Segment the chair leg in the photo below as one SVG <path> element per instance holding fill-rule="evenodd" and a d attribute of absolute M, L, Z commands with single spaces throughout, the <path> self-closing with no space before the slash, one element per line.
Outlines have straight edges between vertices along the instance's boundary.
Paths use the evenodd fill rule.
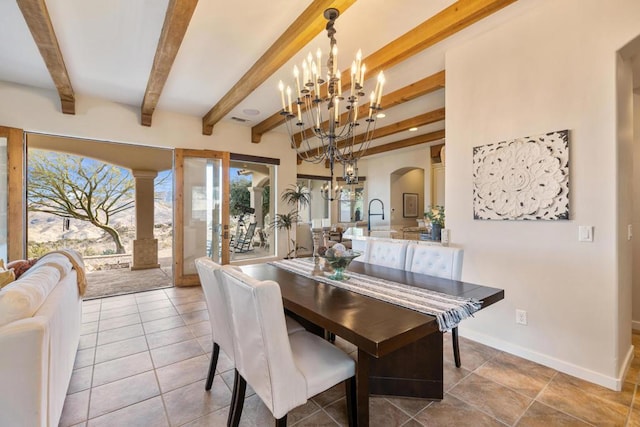
<path fill-rule="evenodd" d="M 205 390 L 209 391 L 211 389 L 215 374 L 215 372 L 219 355 L 219 345 L 214 342 L 208 375 L 206 383 Z"/>
<path fill-rule="evenodd" d="M 227 423 L 228 427 L 238 427 L 242 412 L 244 402 L 246 387 L 246 381 L 239 373 L 236 368 L 235 372 L 233 392 L 229 415 Z"/>
<path fill-rule="evenodd" d="M 346 380 L 345 379 L 346 395 L 349 427 L 353 427 L 357 426 L 357 407 L 356 384 L 356 379 L 355 374 L 354 376 Z"/>
<path fill-rule="evenodd" d="M 459 346 L 458 333 L 458 329 L 459 328 L 455 327 L 452 330 L 452 339 L 454 358 L 456 367 L 459 368 L 461 367 L 460 353 Z"/>
<path fill-rule="evenodd" d="M 275 420 L 275 427 L 286 427 L 287 423 L 287 415 L 284 415 L 284 416 L 280 418 Z"/>

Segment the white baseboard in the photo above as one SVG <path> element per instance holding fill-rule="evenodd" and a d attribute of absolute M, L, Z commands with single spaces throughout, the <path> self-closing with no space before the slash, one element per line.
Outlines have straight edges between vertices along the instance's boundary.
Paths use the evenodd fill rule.
<path fill-rule="evenodd" d="M 619 374 L 618 378 L 611 377 L 559 359 L 540 353 L 531 350 L 475 331 L 465 330 L 463 334 L 460 330 L 460 336 L 470 339 L 497 349 L 526 359 L 538 363 L 556 370 L 602 386 L 617 391 L 621 390 L 624 378 L 633 358 L 634 352 L 634 347 L 630 346 Z"/>

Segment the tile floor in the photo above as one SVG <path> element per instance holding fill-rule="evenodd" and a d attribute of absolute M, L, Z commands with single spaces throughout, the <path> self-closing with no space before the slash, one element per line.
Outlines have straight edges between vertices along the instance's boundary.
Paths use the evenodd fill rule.
<path fill-rule="evenodd" d="M 233 374 L 231 361 L 221 353 L 212 390 L 208 394 L 204 389 L 212 344 L 207 312 L 201 288 L 169 288 L 122 296 L 84 301 L 82 336 L 60 426 L 226 426 Z M 468 340 L 461 339 L 462 368 L 456 369 L 452 360 L 449 334 L 445 334 L 445 398 L 440 402 L 415 399 L 373 397 L 370 402 L 371 426 L 587 426 L 640 426 L 640 356 L 635 359 L 621 392 L 614 392 Z M 315 397 L 289 414 L 289 426 L 329 426 L 344 425 L 346 421 L 346 405 L 342 385 Z M 273 426 L 272 415 L 249 388 L 241 422 L 242 426 Z M 338 339 L 337 344 L 348 352 L 353 352 L 353 346 Z M 640 348 L 640 335 L 633 335 L 635 349 Z"/>

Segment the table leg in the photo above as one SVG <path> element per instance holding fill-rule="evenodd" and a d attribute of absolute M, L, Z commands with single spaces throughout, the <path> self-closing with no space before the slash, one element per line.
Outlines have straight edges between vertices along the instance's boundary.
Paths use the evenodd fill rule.
<path fill-rule="evenodd" d="M 356 370 L 356 389 L 357 411 L 357 425 L 360 427 L 369 427 L 369 375 L 370 359 L 372 356 L 363 351 L 358 348 L 358 358 Z"/>

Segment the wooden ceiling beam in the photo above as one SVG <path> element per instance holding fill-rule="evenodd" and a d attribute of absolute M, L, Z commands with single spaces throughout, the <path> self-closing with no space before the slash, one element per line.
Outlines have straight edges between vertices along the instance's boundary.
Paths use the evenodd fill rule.
<path fill-rule="evenodd" d="M 320 33 L 326 26 L 326 20 L 323 15 L 324 11 L 328 8 L 336 8 L 342 13 L 352 5 L 357 0 L 314 0 L 310 5 L 287 29 L 276 41 L 238 81 L 203 118 L 203 134 L 211 135 L 215 124 L 223 118 L 235 107 Z"/>
<path fill-rule="evenodd" d="M 425 126 L 445 119 L 445 108 L 440 108 L 384 127 L 376 129 L 372 139 L 377 139 L 405 131 L 413 127 Z M 308 157 L 313 157 L 319 155 L 320 148 L 316 148 L 307 151 L 302 156 L 303 158 Z M 356 136 L 354 144 L 359 144 L 363 142 L 366 135 L 367 134 L 363 133 Z M 340 141 L 337 145 L 340 150 L 352 142 L 350 141 Z"/>
<path fill-rule="evenodd" d="M 383 96 L 381 102 L 385 109 L 388 109 L 401 104 L 407 102 L 445 87 L 445 71 L 443 70 L 409 85 Z M 365 103 L 359 106 L 358 111 L 358 117 L 366 118 L 369 114 L 369 104 Z M 344 123 L 348 118 L 348 112 L 343 112 L 339 118 L 340 123 Z M 298 147 L 303 138 L 299 133 L 294 136 L 294 141 Z M 305 138 L 310 138 L 313 134 L 313 129 L 309 128 L 304 131 Z M 321 125 L 325 129 L 328 125 L 328 121 L 324 121 Z M 377 136 L 378 130 L 375 131 Z"/>
<path fill-rule="evenodd" d="M 199 0 L 170 0 L 168 5 L 162 30 L 157 47 L 152 68 L 150 73 L 141 108 L 141 124 L 145 126 L 151 126 L 152 122 L 152 117 L 171 69 L 188 27 L 197 4 Z"/>
<path fill-rule="evenodd" d="M 445 130 L 440 130 L 429 133 L 382 145 L 373 147 L 370 147 L 363 152 L 359 152 L 353 155 L 358 157 L 362 153 L 362 157 L 364 157 L 413 146 L 435 141 L 445 138 Z"/>
<path fill-rule="evenodd" d="M 362 60 L 366 65 L 368 78 L 374 78 L 379 71 L 385 68 L 390 68 L 429 47 L 518 0 L 459 0 L 424 22 Z M 261 135 L 284 123 L 284 117 L 277 112 L 252 128 L 252 142 L 256 143 L 260 142 Z M 341 73 L 343 90 L 347 89 L 350 84 L 350 67 Z"/>
<path fill-rule="evenodd" d="M 75 114 L 75 96 L 71 83 L 51 20 L 44 0 L 17 0 L 18 5 L 55 85 L 61 101 L 61 109 L 64 114 Z"/>

